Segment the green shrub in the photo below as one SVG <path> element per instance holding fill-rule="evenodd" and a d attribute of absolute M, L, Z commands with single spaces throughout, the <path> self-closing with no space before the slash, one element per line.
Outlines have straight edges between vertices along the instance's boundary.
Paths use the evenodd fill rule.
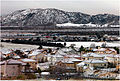
<path fill-rule="evenodd" d="M 16 79 L 25 79 L 25 75 L 20 75 L 16 77 L 18 78 Z"/>
<path fill-rule="evenodd" d="M 34 74 L 27 74 L 27 79 L 36 79 L 36 75 Z"/>

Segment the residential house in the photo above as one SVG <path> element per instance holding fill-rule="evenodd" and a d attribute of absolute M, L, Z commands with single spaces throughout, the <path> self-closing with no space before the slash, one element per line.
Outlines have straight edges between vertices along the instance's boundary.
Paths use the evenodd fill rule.
<path fill-rule="evenodd" d="M 111 48 L 100 48 L 100 47 L 97 49 L 93 49 L 94 54 L 95 53 L 104 54 L 117 54 L 117 51 L 115 49 Z"/>
<path fill-rule="evenodd" d="M 95 53 L 89 53 L 82 55 L 82 60 L 87 60 L 91 59 L 102 60 L 104 59 L 104 55 L 102 55 Z"/>
<path fill-rule="evenodd" d="M 76 69 L 76 65 L 81 62 L 83 61 L 75 58 L 63 58 L 65 59 L 61 61 L 67 66 L 65 67 L 71 67 Z"/>
<path fill-rule="evenodd" d="M 37 69 L 36 65 L 37 67 L 37 61 L 32 59 L 28 59 L 26 58 L 24 59 L 20 59 L 21 61 L 27 64 L 29 64 L 32 70 L 36 70 Z"/>
<path fill-rule="evenodd" d="M 49 54 L 47 55 L 46 55 L 48 62 L 51 62 L 54 66 L 55 63 L 63 60 L 64 58 L 62 55 L 58 54 L 53 55 Z"/>
<path fill-rule="evenodd" d="M 2 75 L 2 76 L 6 77 L 13 76 L 17 76 L 21 74 L 22 74 L 22 70 L 25 70 L 26 63 L 21 62 L 21 61 L 10 59 L 6 61 L 1 61 L 0 64 L 1 67 L 0 72 Z"/>
<path fill-rule="evenodd" d="M 108 66 L 108 62 L 103 60 L 91 59 L 87 60 L 86 60 L 78 64 L 77 64 L 76 68 L 77 66 L 77 71 L 80 72 L 84 72 L 88 70 L 86 69 L 91 70 L 93 69 L 94 70 L 94 69 L 107 68 Z M 92 69 L 91 69 L 91 68 L 92 68 Z"/>
<path fill-rule="evenodd" d="M 50 68 L 51 62 L 47 62 L 43 63 L 38 63 L 37 66 L 37 70 L 38 68 L 42 71 L 48 70 Z"/>
<path fill-rule="evenodd" d="M 108 62 L 113 64 L 116 65 L 120 64 L 120 54 L 115 54 L 117 55 L 112 55 L 106 56 L 106 59 Z"/>
<path fill-rule="evenodd" d="M 101 60 L 92 59 L 84 61 L 86 66 L 90 67 L 94 67 L 95 69 L 98 68 L 107 68 L 108 64 L 107 61 Z"/>

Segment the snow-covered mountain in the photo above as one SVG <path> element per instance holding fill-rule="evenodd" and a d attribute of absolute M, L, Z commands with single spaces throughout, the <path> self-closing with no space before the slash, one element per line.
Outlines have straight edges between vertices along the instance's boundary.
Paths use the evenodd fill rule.
<path fill-rule="evenodd" d="M 8 16 L 2 16 L 0 21 L 2 26 L 38 26 L 45 25 L 60 24 L 68 23 L 79 24 L 90 24 L 88 23 L 95 24 L 103 25 L 108 24 L 108 25 L 110 24 L 115 25 L 119 24 L 119 18 L 120 16 L 118 16 L 110 14 L 106 14 L 90 15 L 79 12 L 69 12 L 61 10 L 50 8 L 44 9 L 40 9 L 40 8 L 38 9 L 29 9 L 19 10 L 7 15 Z"/>

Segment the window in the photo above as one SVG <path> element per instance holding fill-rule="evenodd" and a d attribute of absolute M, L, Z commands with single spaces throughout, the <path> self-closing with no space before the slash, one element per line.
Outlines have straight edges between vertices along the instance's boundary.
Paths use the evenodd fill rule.
<path fill-rule="evenodd" d="M 86 66 L 87 66 L 87 64 L 83 65 Z"/>
<path fill-rule="evenodd" d="M 14 72 L 11 74 L 14 75 Z"/>
<path fill-rule="evenodd" d="M 12 67 L 15 68 L 15 66 Z"/>

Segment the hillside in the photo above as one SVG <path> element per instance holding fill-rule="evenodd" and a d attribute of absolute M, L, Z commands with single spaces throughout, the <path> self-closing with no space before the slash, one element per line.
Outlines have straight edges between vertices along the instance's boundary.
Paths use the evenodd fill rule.
<path fill-rule="evenodd" d="M 38 9 L 29 9 L 19 10 L 7 15 L 8 16 L 2 16 L 0 22 L 1 20 L 1 25 L 4 26 L 42 26 L 47 25 L 60 24 L 67 23 L 82 24 L 89 24 L 87 23 L 102 25 L 106 24 L 111 25 L 118 25 L 119 23 L 119 16 L 110 14 L 102 14 L 92 15 L 86 14 L 79 12 L 69 12 L 61 10 L 50 8 L 44 9 L 40 9 L 40 8 Z"/>

